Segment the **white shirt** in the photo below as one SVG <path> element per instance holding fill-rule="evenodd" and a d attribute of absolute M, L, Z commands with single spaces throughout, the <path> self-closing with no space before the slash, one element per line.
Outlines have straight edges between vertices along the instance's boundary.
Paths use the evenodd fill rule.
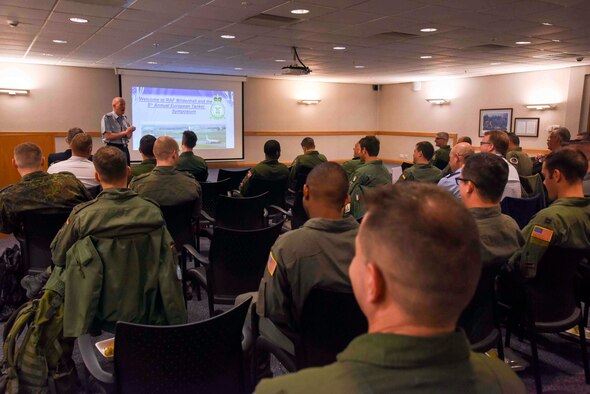
<path fill-rule="evenodd" d="M 61 172 L 70 172 L 74 174 L 78 180 L 82 182 L 86 188 L 94 187 L 99 185 L 95 178 L 95 168 L 92 162 L 85 158 L 77 156 L 72 156 L 70 159 L 52 164 L 48 169 L 48 174 L 53 174 Z"/>
<path fill-rule="evenodd" d="M 509 171 L 508 180 L 503 193 L 502 198 L 507 197 L 522 198 L 522 193 L 520 179 L 519 175 L 516 168 L 511 164 L 503 157 L 502 158 L 508 165 Z"/>

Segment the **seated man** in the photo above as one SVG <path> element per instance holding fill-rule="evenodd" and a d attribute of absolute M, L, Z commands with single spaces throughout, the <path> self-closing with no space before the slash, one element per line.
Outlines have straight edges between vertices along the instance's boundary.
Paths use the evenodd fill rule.
<path fill-rule="evenodd" d="M 509 140 L 506 132 L 497 130 L 486 131 L 480 145 L 480 151 L 495 154 L 499 156 L 508 163 L 508 162 L 505 158 L 508 148 Z M 509 168 L 509 176 L 502 198 L 506 197 L 521 198 L 522 195 L 521 186 L 519 175 L 515 167 L 510 165 Z"/>
<path fill-rule="evenodd" d="M 450 159 L 450 154 L 451 148 L 448 144 L 449 134 L 445 132 L 438 132 L 435 138 L 435 145 L 440 148 L 435 151 L 434 155 L 431 160 L 431 164 L 442 171 L 448 164 Z"/>
<path fill-rule="evenodd" d="M 310 218 L 301 228 L 289 232 L 281 236 L 272 247 L 267 267 L 260 285 L 256 309 L 260 319 L 260 333 L 293 354 L 293 346 L 288 338 L 298 334 L 297 329 L 304 303 L 310 291 L 318 284 L 324 289 L 343 290 L 351 290 L 348 274 L 348 267 L 354 254 L 354 239 L 357 233 L 358 224 L 351 216 L 343 218 L 343 209 L 348 201 L 348 182 L 345 171 L 337 163 L 327 162 L 316 166 L 310 173 L 304 186 L 304 207 Z"/>
<path fill-rule="evenodd" d="M 342 162 L 342 166 L 347 174 L 349 181 L 352 177 L 352 175 L 356 170 L 357 168 L 364 164 L 360 157 L 360 152 L 361 148 L 360 145 L 360 141 L 355 143 L 353 150 L 353 158 L 350 160 L 343 163 Z"/>
<path fill-rule="evenodd" d="M 66 160 L 70 158 L 72 154 L 71 145 L 72 140 L 77 134 L 84 133 L 82 129 L 77 127 L 69 129 L 66 135 L 65 140 L 69 148 L 63 152 L 51 153 L 48 156 L 48 167 L 57 162 Z"/>
<path fill-rule="evenodd" d="M 481 245 L 482 264 L 505 263 L 524 243 L 524 239 L 518 225 L 514 219 L 500 212 L 500 200 L 508 178 L 508 164 L 498 156 L 487 153 L 481 153 L 469 157 L 465 163 L 458 183 L 463 202 L 474 218 L 478 227 Z"/>
<path fill-rule="evenodd" d="M 7 186 L 0 191 L 0 232 L 11 233 L 16 229 L 18 215 L 22 212 L 47 208 L 72 208 L 78 204 L 91 199 L 91 195 L 81 182 L 72 173 L 49 174 L 43 171 L 44 159 L 40 147 L 33 143 L 23 143 L 15 146 L 12 164 L 22 177 L 21 181 L 15 184 Z"/>
<path fill-rule="evenodd" d="M 508 269 L 526 279 L 535 278 L 538 264 L 550 246 L 557 246 L 575 249 L 590 249 L 590 198 L 584 197 L 582 182 L 588 168 L 588 161 L 582 153 L 573 149 L 561 149 L 548 155 L 543 162 L 542 173 L 549 200 L 554 201 L 550 206 L 538 212 L 522 231 L 526 242 L 523 248 L 517 251 L 511 258 L 508 265 Z"/>
<path fill-rule="evenodd" d="M 281 151 L 280 143 L 275 140 L 268 140 L 264 145 L 265 160 L 259 163 L 254 167 L 250 169 L 240 184 L 239 191 L 242 196 L 247 197 L 252 195 L 250 189 L 251 183 L 251 179 L 254 178 L 271 181 L 285 179 L 289 177 L 289 170 L 287 166 L 278 162 Z"/>
<path fill-rule="evenodd" d="M 198 139 L 195 133 L 190 130 L 185 130 L 183 134 L 181 145 L 182 145 L 182 152 L 179 157 L 176 166 L 179 171 L 185 171 L 191 173 L 198 182 L 206 182 L 208 178 L 208 167 L 206 161 L 201 157 L 194 154 L 193 150 L 196 145 Z"/>
<path fill-rule="evenodd" d="M 307 137 L 302 140 L 301 144 L 304 154 L 296 157 L 292 163 L 289 178 L 289 186 L 296 188 L 294 184 L 297 176 L 300 171 L 306 171 L 308 172 L 317 165 L 327 161 L 327 158 L 316 150 L 314 141 L 312 137 Z"/>
<path fill-rule="evenodd" d="M 99 184 L 94 175 L 94 165 L 89 159 L 93 150 L 92 138 L 90 135 L 83 133 L 79 133 L 71 140 L 71 149 L 72 155 L 69 159 L 55 163 L 49 167 L 47 172 L 50 174 L 54 174 L 62 172 L 69 172 L 75 175 L 77 179 L 81 181 L 87 189 L 98 186 Z"/>
<path fill-rule="evenodd" d="M 493 392 L 514 393 L 526 393 L 525 387 L 515 374 L 499 360 L 472 352 L 464 333 L 456 328 L 457 319 L 474 294 L 480 273 L 478 234 L 476 224 L 462 204 L 448 193 L 433 185 L 415 183 L 407 185 L 396 185 L 373 189 L 367 197 L 368 211 L 364 218 L 356 239 L 355 255 L 349 268 L 350 277 L 355 296 L 369 323 L 368 333 L 353 340 L 332 365 L 319 368 L 312 368 L 261 382 L 257 387 L 256 393 L 299 392 L 370 393 L 489 393 Z M 438 260 L 432 256 L 446 256 Z"/>
<path fill-rule="evenodd" d="M 517 170 L 519 176 L 532 176 L 533 161 L 526 153 L 522 152 L 522 148 L 519 146 L 520 140 L 518 136 L 514 133 L 508 133 L 507 135 L 509 139 L 508 153 L 507 153 L 506 157 L 510 164 L 512 164 Z"/>
<path fill-rule="evenodd" d="M 103 320 L 114 326 L 117 317 L 150 324 L 181 324 L 187 322 L 181 283 L 176 276 L 176 259 L 172 239 L 167 230 L 160 209 L 155 202 L 142 198 L 135 192 L 126 188 L 129 171 L 125 154 L 119 148 L 107 146 L 99 149 L 93 158 L 97 177 L 104 191 L 94 200 L 76 207 L 51 244 L 52 256 L 55 268 L 49 283 L 60 277 L 65 283 L 64 336 L 77 336 L 86 332 L 97 309 L 106 313 L 94 316 L 99 320 Z M 117 253 L 124 260 L 108 265 L 109 271 L 97 267 L 97 246 L 98 242 L 105 242 L 113 248 L 120 248 Z M 117 273 L 129 273 L 128 267 L 136 267 L 146 264 L 149 258 L 155 259 L 150 266 L 160 268 L 143 274 L 149 277 L 137 278 L 126 278 L 111 284 L 107 278 L 115 278 Z M 153 254 L 147 256 L 136 252 L 127 253 L 138 246 L 132 243 L 136 236 L 148 236 L 150 240 L 146 250 Z M 123 292 L 129 292 L 124 303 L 119 302 Z M 84 266 L 70 263 L 72 259 L 80 264 L 80 259 L 84 259 Z M 138 294 L 145 298 L 137 301 Z"/>
<path fill-rule="evenodd" d="M 469 143 L 462 142 L 455 145 L 452 149 L 450 155 L 449 168 L 450 166 L 450 174 L 440 179 L 437 185 L 449 191 L 456 197 L 461 199 L 461 195 L 459 191 L 457 180 L 461 175 L 461 171 L 467 158 L 474 154 L 473 148 Z"/>
<path fill-rule="evenodd" d="M 423 141 L 416 144 L 413 154 L 413 161 L 414 165 L 406 169 L 399 178 L 397 182 L 413 181 L 431 183 L 437 184 L 442 176 L 441 170 L 435 167 L 430 163 L 434 153 L 434 149 L 431 143 L 427 141 Z"/>
<path fill-rule="evenodd" d="M 200 212 L 200 208 L 201 186 L 193 177 L 190 173 L 179 171 L 174 167 L 178 159 L 179 150 L 177 142 L 173 138 L 166 136 L 162 136 L 157 139 L 154 145 L 153 150 L 156 160 L 156 166 L 151 172 L 139 175 L 130 182 L 129 187 L 141 196 L 155 201 L 162 206 L 170 206 L 179 204 L 190 201 L 195 201 L 193 213 L 193 219 L 198 219 Z"/>
<path fill-rule="evenodd" d="M 131 167 L 131 171 L 130 180 L 137 176 L 142 174 L 151 172 L 156 165 L 156 160 L 154 156 L 153 150 L 156 139 L 153 135 L 144 135 L 140 140 L 139 151 L 142 157 L 142 162 L 139 164 Z"/>
<path fill-rule="evenodd" d="M 349 192 L 351 199 L 347 212 L 350 212 L 355 219 L 361 219 L 365 212 L 364 199 L 364 193 L 367 189 L 392 183 L 391 174 L 383 164 L 382 160 L 377 159 L 380 149 L 380 142 L 376 136 L 367 136 L 362 138 L 359 142 L 361 149 L 360 154 L 360 158 L 363 163 L 353 174 L 350 181 Z"/>

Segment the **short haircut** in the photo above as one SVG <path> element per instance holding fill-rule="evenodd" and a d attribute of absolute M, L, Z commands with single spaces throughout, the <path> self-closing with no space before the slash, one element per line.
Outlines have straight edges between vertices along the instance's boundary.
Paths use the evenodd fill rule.
<path fill-rule="evenodd" d="M 479 153 L 469 156 L 466 160 L 461 173 L 461 177 L 473 182 L 481 199 L 489 203 L 499 203 L 504 192 L 508 180 L 509 170 L 508 163 L 502 158 L 497 155 L 490 153 Z"/>
<path fill-rule="evenodd" d="M 124 153 L 118 148 L 110 146 L 103 146 L 97 150 L 93 157 L 93 163 L 96 171 L 100 176 L 102 180 L 109 183 L 125 179 L 126 180 L 128 176 L 128 170 L 127 159 Z"/>
<path fill-rule="evenodd" d="M 467 136 L 464 136 L 459 138 L 458 143 L 461 142 L 465 142 L 471 144 L 472 144 L 472 140 L 471 138 Z"/>
<path fill-rule="evenodd" d="M 436 134 L 436 138 L 442 138 L 446 140 L 450 139 L 449 138 L 449 134 L 446 132 L 439 132 Z"/>
<path fill-rule="evenodd" d="M 374 157 L 378 155 L 380 150 L 380 142 L 378 138 L 374 136 L 365 136 L 359 140 L 359 142 L 361 149 L 366 149 L 366 150 L 369 155 L 370 156 Z"/>
<path fill-rule="evenodd" d="M 301 146 L 306 149 L 315 149 L 315 143 L 312 137 L 305 137 L 301 142 Z"/>
<path fill-rule="evenodd" d="M 308 175 L 306 181 L 310 194 L 314 199 L 323 201 L 332 207 L 338 209 L 343 208 L 348 195 L 349 182 L 346 173 L 340 164 L 333 162 L 326 162 L 315 166 Z"/>
<path fill-rule="evenodd" d="M 432 144 L 430 142 L 426 141 L 421 141 L 416 144 L 416 150 L 422 153 L 422 154 L 426 160 L 431 160 L 434 154 L 434 148 Z"/>
<path fill-rule="evenodd" d="M 507 133 L 508 139 L 509 137 L 509 142 L 517 146 L 521 145 L 520 144 L 520 140 L 518 136 L 514 133 Z"/>
<path fill-rule="evenodd" d="M 496 152 L 503 156 L 505 156 L 508 150 L 508 133 L 504 131 L 496 130 L 491 130 L 484 133 L 485 136 L 490 136 L 489 141 L 493 146 Z"/>
<path fill-rule="evenodd" d="M 32 169 L 40 167 L 42 163 L 42 150 L 37 144 L 29 142 L 25 142 L 17 145 L 14 149 L 14 158 L 16 162 L 18 167 L 22 169 Z"/>
<path fill-rule="evenodd" d="M 154 151 L 153 153 L 154 146 L 156 139 L 153 135 L 147 135 L 143 136 L 140 140 L 139 148 L 140 152 L 146 156 L 150 157 L 154 157 Z"/>
<path fill-rule="evenodd" d="M 280 144 L 277 140 L 269 140 L 265 142 L 264 147 L 264 152 L 267 157 L 271 159 L 277 159 L 280 157 L 280 153 L 281 149 Z"/>
<path fill-rule="evenodd" d="M 560 150 L 552 152 L 545 157 L 544 165 L 551 174 L 555 170 L 559 170 L 569 184 L 581 182 L 586 174 L 588 167 L 588 161 L 583 153 L 576 149 L 560 149 Z"/>
<path fill-rule="evenodd" d="M 92 138 L 89 134 L 81 133 L 73 137 L 71 143 L 71 147 L 73 152 L 78 155 L 82 154 L 90 156 L 93 146 Z"/>
<path fill-rule="evenodd" d="M 73 140 L 74 137 L 79 134 L 84 133 L 82 129 L 77 127 L 74 127 L 68 130 L 65 140 L 69 145 Z"/>
<path fill-rule="evenodd" d="M 404 184 L 388 185 L 371 189 L 366 193 L 367 213 L 362 221 L 359 237 L 365 258 L 377 265 L 382 272 L 388 297 L 395 297 L 394 301 L 416 324 L 435 327 L 456 323 L 460 314 L 472 298 L 481 271 L 479 234 L 475 221 L 461 202 L 444 190 L 434 185 L 413 182 Z M 441 260 L 432 256 L 445 256 Z"/>
<path fill-rule="evenodd" d="M 182 140 L 182 144 L 188 148 L 193 149 L 196 145 L 198 139 L 196 134 L 193 131 L 189 130 L 185 130 L 183 133 Z"/>
<path fill-rule="evenodd" d="M 554 131 L 559 137 L 562 143 L 563 142 L 569 142 L 571 138 L 571 134 L 569 130 L 565 127 L 560 127 L 554 130 Z"/>
<path fill-rule="evenodd" d="M 153 149 L 153 153 L 157 160 L 168 160 L 172 156 L 174 152 L 179 152 L 179 147 L 177 141 L 171 137 L 167 136 L 161 136 L 155 141 Z"/>

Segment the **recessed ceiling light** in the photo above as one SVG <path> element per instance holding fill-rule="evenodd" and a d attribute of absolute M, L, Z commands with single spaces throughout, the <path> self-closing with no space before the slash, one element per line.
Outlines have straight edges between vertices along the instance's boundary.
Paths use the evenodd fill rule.
<path fill-rule="evenodd" d="M 557 43 L 561 42 L 562 41 L 558 39 L 554 39 L 550 41 Z"/>
<path fill-rule="evenodd" d="M 157 62 L 153 61 L 149 61 L 146 63 L 153 65 L 159 64 Z"/>
<path fill-rule="evenodd" d="M 175 53 L 180 54 L 188 54 L 191 52 L 185 51 L 178 51 Z"/>
<path fill-rule="evenodd" d="M 55 56 L 53 54 L 49 53 L 43 53 L 40 55 L 44 56 L 51 57 Z"/>
<path fill-rule="evenodd" d="M 493 66 L 497 65 L 501 65 L 503 63 L 499 62 L 494 62 L 492 63 L 489 64 Z"/>
<path fill-rule="evenodd" d="M 344 50 L 347 48 L 343 46 L 334 46 L 333 49 L 336 50 Z"/>
<path fill-rule="evenodd" d="M 224 39 L 233 39 L 236 37 L 233 35 L 226 34 L 219 36 Z"/>
<path fill-rule="evenodd" d="M 71 17 L 73 18 L 69 18 L 70 21 L 76 23 L 87 23 L 88 21 L 87 19 L 83 18 L 75 17 Z"/>
<path fill-rule="evenodd" d="M 299 15 L 306 14 L 310 12 L 308 9 L 295 9 L 290 11 L 291 13 Z"/>
<path fill-rule="evenodd" d="M 286 60 L 284 59 L 275 59 L 275 62 L 286 62 Z"/>
<path fill-rule="evenodd" d="M 419 57 L 421 58 L 419 59 L 430 59 L 433 57 L 430 55 L 424 55 Z"/>
<path fill-rule="evenodd" d="M 65 40 L 53 39 L 55 40 L 51 40 L 55 43 L 61 44 L 65 44 L 68 42 Z"/>
<path fill-rule="evenodd" d="M 433 28 L 423 28 L 419 30 L 422 32 L 435 32 L 439 29 Z"/>
<path fill-rule="evenodd" d="M 519 41 L 515 42 L 515 44 L 520 45 L 524 45 L 531 44 L 531 42 L 529 41 Z"/>
<path fill-rule="evenodd" d="M 242 70 L 244 69 L 240 67 L 235 67 L 234 70 L 239 70 L 237 71 Z"/>
<path fill-rule="evenodd" d="M 542 22 L 542 25 L 547 26 L 553 26 L 553 24 L 549 22 Z"/>
<path fill-rule="evenodd" d="M 354 68 L 358 69 L 362 69 L 366 67 L 363 65 L 355 65 Z"/>

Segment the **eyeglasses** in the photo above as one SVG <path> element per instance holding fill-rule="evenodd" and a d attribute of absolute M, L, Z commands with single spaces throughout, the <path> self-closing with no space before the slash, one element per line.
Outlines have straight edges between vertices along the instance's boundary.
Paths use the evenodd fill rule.
<path fill-rule="evenodd" d="M 459 182 L 470 182 L 476 187 L 478 187 L 476 183 L 473 181 L 469 179 L 458 177 L 454 179 L 457 185 L 459 185 Z"/>
<path fill-rule="evenodd" d="M 483 145 L 489 144 L 490 145 L 493 143 L 489 142 L 482 141 L 481 143 L 480 141 L 480 146 Z"/>

